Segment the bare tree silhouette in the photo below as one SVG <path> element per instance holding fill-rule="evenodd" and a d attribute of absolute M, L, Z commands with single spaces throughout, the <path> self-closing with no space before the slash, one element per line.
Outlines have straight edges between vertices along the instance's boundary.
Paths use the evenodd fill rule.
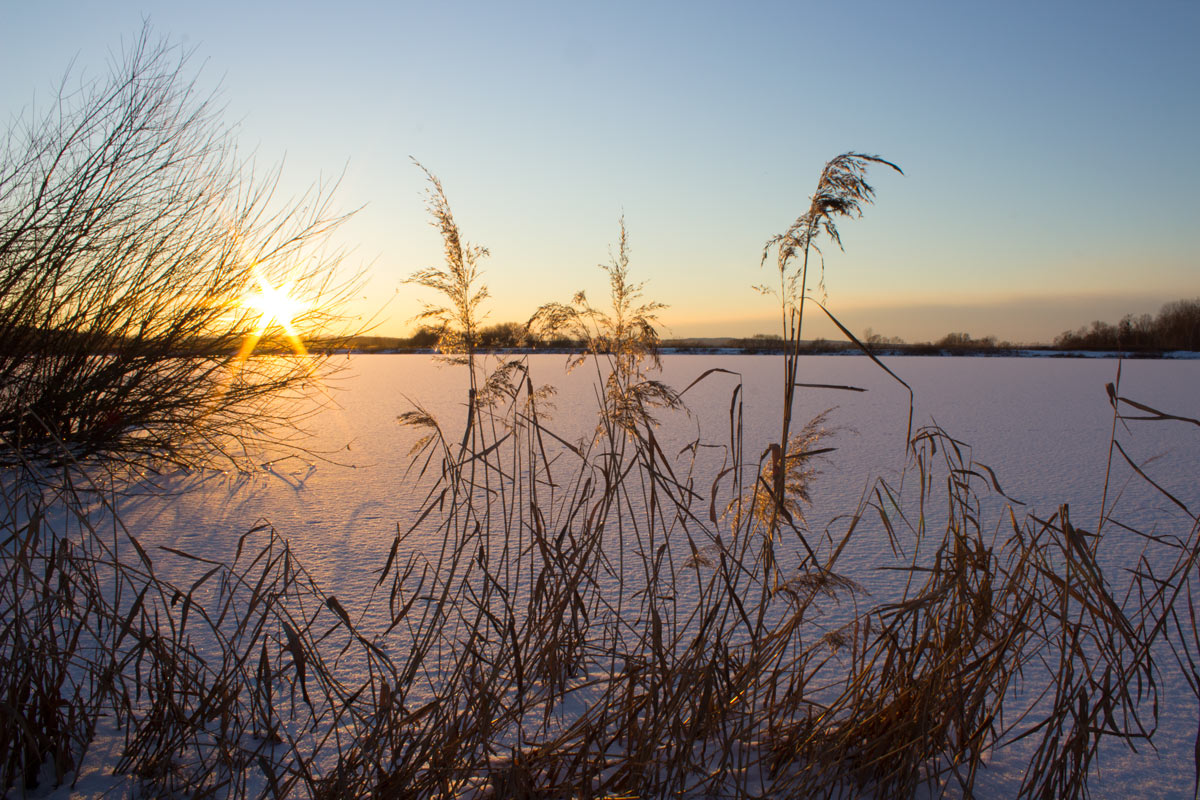
<path fill-rule="evenodd" d="M 27 113 L 10 126 L 0 152 L 0 435 L 3 463 L 56 463 L 93 456 L 142 469 L 165 463 L 192 465 L 222 460 L 241 463 L 249 443 L 269 431 L 285 442 L 297 419 L 297 390 L 313 376 L 323 359 L 306 355 L 300 336 L 342 334 L 346 320 L 337 310 L 359 281 L 338 269 L 343 253 L 328 250 L 328 234 L 344 217 L 331 210 L 332 185 L 315 185 L 304 196 L 281 205 L 276 198 L 279 169 L 264 174 L 238 152 L 229 128 L 220 123 L 212 97 L 202 94 L 189 70 L 188 55 L 144 29 L 104 79 L 61 85 L 55 104 L 44 114 Z M 278 353 L 270 357 L 251 355 L 264 349 Z M 286 292 L 287 312 L 277 307 Z M 277 308 L 262 305 L 274 295 Z"/>

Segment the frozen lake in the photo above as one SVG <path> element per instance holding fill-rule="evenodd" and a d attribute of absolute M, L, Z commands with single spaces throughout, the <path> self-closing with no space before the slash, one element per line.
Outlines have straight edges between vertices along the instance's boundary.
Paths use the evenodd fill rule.
<path fill-rule="evenodd" d="M 418 404 L 437 416 L 455 441 L 464 423 L 467 380 L 464 368 L 441 365 L 428 355 L 337 356 L 345 368 L 329 392 L 337 403 L 310 420 L 315 458 L 291 458 L 266 464 L 252 475 L 208 474 L 175 477 L 165 482 L 166 491 L 122 500 L 123 517 L 145 546 L 167 545 L 218 560 L 229 559 L 239 535 L 260 520 L 269 520 L 291 543 L 314 578 L 351 608 L 365 603 L 398 529 L 412 525 L 424 495 L 409 466 L 417 432 L 399 425 L 397 416 Z M 1117 379 L 1118 361 L 1103 359 L 941 358 L 897 357 L 886 364 L 914 389 L 913 430 L 934 422 L 971 448 L 971 457 L 993 468 L 1005 492 L 1043 519 L 1068 503 L 1076 526 L 1094 530 L 1100 518 L 1115 418 L 1104 386 Z M 822 446 L 832 447 L 811 490 L 810 532 L 838 534 L 876 478 L 897 482 L 905 465 L 909 391 L 864 358 L 828 356 L 803 359 L 800 381 L 826 386 L 798 388 L 797 425 L 829 409 Z M 729 409 L 735 386 L 742 385 L 745 457 L 752 462 L 779 433 L 782 363 L 774 356 L 672 356 L 665 357 L 662 379 L 679 390 L 710 370 L 717 370 L 685 394 L 690 413 L 663 415 L 658 433 L 664 452 L 675 455 L 698 436 L 715 447 L 704 450 L 696 486 L 708 487 L 704 476 L 716 470 L 729 437 Z M 1196 705 L 1188 687 L 1177 679 L 1162 686 L 1163 716 L 1157 753 L 1133 757 L 1118 748 L 1101 762 L 1103 776 L 1092 784 L 1096 796 L 1126 796 L 1135 788 L 1146 796 L 1191 796 Z M 1106 537 L 1099 553 L 1101 565 L 1117 572 L 1134 563 L 1142 540 L 1122 533 L 1121 524 L 1157 535 L 1186 537 L 1191 527 L 1186 515 L 1161 493 L 1151 490 L 1115 453 L 1108 479 Z M 1198 427 L 1179 421 L 1117 423 L 1115 438 L 1152 479 L 1190 509 L 1200 507 Z M 1200 361 L 1137 360 L 1121 364 L 1120 395 L 1176 415 L 1200 418 Z M 536 355 L 527 359 L 533 382 L 557 386 L 549 427 L 568 442 L 590 438 L 596 423 L 595 372 L 584 367 L 568 376 L 563 355 Z M 878 597 L 888 594 L 887 579 L 876 571 L 891 555 L 884 535 L 866 524 L 852 541 L 840 565 Z M 1020 773 L 997 762 L 990 793 L 1008 797 Z M 409 546 L 434 550 L 440 543 L 419 532 Z M 168 574 L 175 567 L 165 556 L 159 563 Z"/>
<path fill-rule="evenodd" d="M 419 403 L 443 421 L 447 431 L 461 432 L 467 389 L 466 371 L 421 355 L 350 356 L 329 392 L 335 403 L 305 425 L 314 432 L 311 448 L 323 458 L 280 460 L 251 475 L 214 474 L 175 478 L 166 484 L 176 494 L 166 503 L 160 495 L 125 503 L 126 520 L 150 542 L 210 550 L 265 517 L 334 577 L 376 552 L 385 554 L 398 523 L 406 528 L 421 500 L 407 471 L 417 433 L 398 424 L 397 416 Z M 1104 385 L 1117 379 L 1117 361 L 1102 359 L 955 358 L 899 357 L 886 360 L 890 368 L 914 388 L 913 430 L 933 422 L 971 447 L 973 457 L 994 469 L 1006 493 L 1043 515 L 1068 502 L 1077 523 L 1093 528 L 1103 490 L 1114 415 Z M 863 388 L 864 393 L 814 387 L 797 389 L 798 423 L 830 408 L 823 444 L 837 449 L 824 458 L 813 491 L 812 528 L 852 509 L 875 477 L 894 479 L 904 466 L 909 392 L 863 357 L 815 356 L 802 360 L 802 382 Z M 755 459 L 779 433 L 781 366 L 772 356 L 673 356 L 665 357 L 662 380 L 679 389 L 714 367 L 738 374 L 713 373 L 684 396 L 691 415 L 665 415 L 660 435 L 671 454 L 698 435 L 718 446 L 728 440 L 730 396 L 739 379 L 743 382 L 745 453 Z M 1118 440 L 1157 482 L 1190 507 L 1200 502 L 1197 480 L 1199 429 L 1176 422 L 1140 422 L 1118 427 Z M 1122 363 L 1121 395 L 1178 415 L 1200 417 L 1200 361 L 1135 360 Z M 549 427 L 569 441 L 589 436 L 595 424 L 594 376 L 584 367 L 567 376 L 562 355 L 536 355 L 529 358 L 533 381 L 558 387 Z M 1109 496 L 1122 491 L 1120 520 L 1145 530 L 1172 522 L 1171 503 L 1135 482 L 1118 454 Z"/>

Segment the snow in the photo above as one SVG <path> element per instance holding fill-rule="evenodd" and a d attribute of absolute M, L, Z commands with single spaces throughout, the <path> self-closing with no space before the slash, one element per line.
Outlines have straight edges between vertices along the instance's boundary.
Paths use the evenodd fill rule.
<path fill-rule="evenodd" d="M 165 546 L 218 562 L 232 562 L 239 536 L 259 519 L 267 519 L 286 537 L 316 582 L 368 628 L 379 621 L 356 616 L 368 604 L 395 533 L 415 523 L 421 498 L 409 455 L 417 434 L 394 421 L 416 401 L 447 420 L 447 429 L 462 429 L 466 376 L 423 355 L 354 356 L 335 408 L 326 411 L 314 422 L 316 458 L 273 461 L 253 474 L 178 474 L 120 500 L 119 513 L 154 558 L 161 577 L 184 581 L 196 567 L 161 550 Z M 915 389 L 915 425 L 934 421 L 971 446 L 974 458 L 993 467 L 1006 493 L 1042 516 L 1068 501 L 1079 524 L 1099 518 L 1107 478 L 1110 499 L 1120 493 L 1119 521 L 1155 533 L 1182 535 L 1178 510 L 1120 465 L 1113 475 L 1106 469 L 1114 417 L 1103 387 L 1116 379 L 1116 362 L 1103 359 L 940 359 L 891 357 L 886 363 Z M 856 504 L 875 477 L 897 478 L 904 464 L 909 393 L 864 359 L 805 358 L 803 381 L 863 387 L 867 392 L 800 389 L 800 405 L 814 414 L 832 406 L 833 451 L 823 463 L 810 524 L 816 530 L 837 526 L 837 516 Z M 1164 676 L 1156 749 L 1108 748 L 1091 785 L 1095 797 L 1192 797 L 1197 700 L 1182 679 Z M 712 366 L 738 372 L 745 383 L 746 452 L 755 458 L 778 431 L 780 362 L 772 356 L 674 355 L 665 358 L 665 381 L 680 388 Z M 1151 476 L 1189 508 L 1200 508 L 1198 430 L 1179 423 L 1118 425 L 1118 439 Z M 1193 354 L 1173 354 L 1169 360 L 1123 362 L 1120 394 L 1181 416 L 1200 417 L 1200 367 Z M 8 797 L 116 797 L 137 795 L 134 780 L 110 774 L 123 746 L 123 735 L 106 717 L 72 786 L 9 791 Z M 698 428 L 717 441 L 727 434 L 729 400 L 736 378 L 717 374 L 686 396 L 693 415 L 666 420 L 660 435 L 667 453 L 677 453 Z M 563 356 L 530 356 L 533 380 L 559 385 L 553 426 L 569 442 L 591 436 L 592 388 L 586 375 L 562 375 Z M 888 556 L 886 541 L 859 536 L 846 555 L 853 577 L 883 597 L 877 565 Z M 984 797 L 1011 797 L 1023 776 L 1019 747 L 997 753 L 983 781 Z M 1136 556 L 1137 542 L 1116 541 L 1104 551 L 1104 566 L 1118 571 Z M 570 719 L 582 697 L 575 692 L 558 712 Z M 411 546 L 437 548 L 436 540 L 417 540 Z M 850 609 L 831 610 L 830 626 Z"/>

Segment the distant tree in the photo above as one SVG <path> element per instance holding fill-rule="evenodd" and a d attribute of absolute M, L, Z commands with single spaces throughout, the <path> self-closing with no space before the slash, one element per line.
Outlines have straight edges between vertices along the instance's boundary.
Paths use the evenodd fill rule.
<path fill-rule="evenodd" d="M 1158 315 L 1154 325 L 1161 346 L 1165 349 L 1190 350 L 1191 351 L 1200 350 L 1200 299 L 1174 301 L 1163 306 Z"/>
<path fill-rule="evenodd" d="M 527 338 L 526 328 L 523 324 L 515 322 L 505 322 L 484 327 L 479 332 L 479 345 L 482 349 L 513 348 L 525 346 Z"/>
<path fill-rule="evenodd" d="M 1115 345 L 1116 338 L 1115 333 L 1111 333 L 1108 326 L 1101 321 L 1092 321 L 1091 328 L 1083 326 L 1073 331 L 1066 331 L 1055 338 L 1055 345 L 1061 349 L 1107 348 Z"/>
<path fill-rule="evenodd" d="M 428 348 L 435 347 L 439 342 L 441 335 L 438 329 L 430 326 L 420 326 L 414 334 L 407 340 L 407 344 L 413 347 Z"/>
<path fill-rule="evenodd" d="M 811 352 L 818 353 L 829 352 L 836 349 L 830 341 L 823 337 L 816 337 L 809 342 L 808 349 Z"/>
<path fill-rule="evenodd" d="M 937 347 L 951 348 L 955 348 L 967 346 L 972 344 L 971 336 L 967 333 L 963 332 L 953 332 L 947 334 L 935 343 Z"/>
<path fill-rule="evenodd" d="M 868 327 L 865 330 L 861 341 L 869 345 L 901 345 L 906 342 L 902 337 L 896 336 L 886 336 L 876 333 L 872 328 Z"/>
<path fill-rule="evenodd" d="M 338 218 L 329 211 L 330 192 L 319 187 L 285 208 L 272 201 L 277 175 L 261 178 L 238 155 L 230 134 L 185 74 L 187 57 L 144 31 L 108 78 L 60 90 L 56 103 L 42 116 L 29 115 L 8 130 L 0 153 L 0 443 L 0 464 L 62 463 L 95 457 L 141 469 L 167 462 L 189 466 L 221 458 L 240 464 L 249 443 L 263 436 L 277 441 L 295 422 L 293 400 L 321 362 L 320 357 L 253 357 L 256 347 L 303 349 L 297 333 L 333 334 L 342 326 L 335 309 L 354 287 L 354 278 L 336 284 L 340 254 L 322 250 Z"/>
<path fill-rule="evenodd" d="M 1126 350 L 1139 350 L 1155 347 L 1155 340 L 1154 321 L 1147 313 L 1136 317 L 1129 313 L 1118 323 L 1116 334 L 1118 346 Z"/>
<path fill-rule="evenodd" d="M 1092 322 L 1090 328 L 1085 326 L 1073 331 L 1067 331 L 1055 338 L 1055 346 L 1066 349 L 1103 350 L 1200 350 L 1200 299 L 1174 301 L 1163 306 L 1155 318 L 1147 314 L 1126 316 L 1115 326 L 1098 320 Z"/>

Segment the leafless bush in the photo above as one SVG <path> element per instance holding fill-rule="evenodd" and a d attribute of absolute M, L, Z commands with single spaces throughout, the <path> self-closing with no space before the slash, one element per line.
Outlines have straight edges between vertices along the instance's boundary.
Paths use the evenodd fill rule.
<path fill-rule="evenodd" d="M 318 369 L 320 359 L 305 356 L 299 336 L 339 333 L 338 305 L 356 279 L 339 277 L 340 253 L 325 251 L 327 235 L 341 218 L 331 212 L 331 187 L 317 186 L 300 199 L 281 206 L 274 197 L 278 173 L 262 177 L 239 155 L 214 106 L 187 76 L 187 57 L 144 31 L 107 78 L 61 88 L 56 103 L 40 117 L 31 112 L 8 131 L 0 164 L 0 435 L 7 444 L 3 465 L 18 466 L 15 454 L 40 463 L 99 457 L 111 468 L 121 463 L 141 470 L 163 464 L 194 465 L 218 458 L 240 464 L 245 446 L 295 417 L 285 400 Z M 273 321 L 253 306 L 252 297 L 287 290 L 295 305 Z M 249 357 L 254 350 L 276 350 L 275 358 Z"/>

